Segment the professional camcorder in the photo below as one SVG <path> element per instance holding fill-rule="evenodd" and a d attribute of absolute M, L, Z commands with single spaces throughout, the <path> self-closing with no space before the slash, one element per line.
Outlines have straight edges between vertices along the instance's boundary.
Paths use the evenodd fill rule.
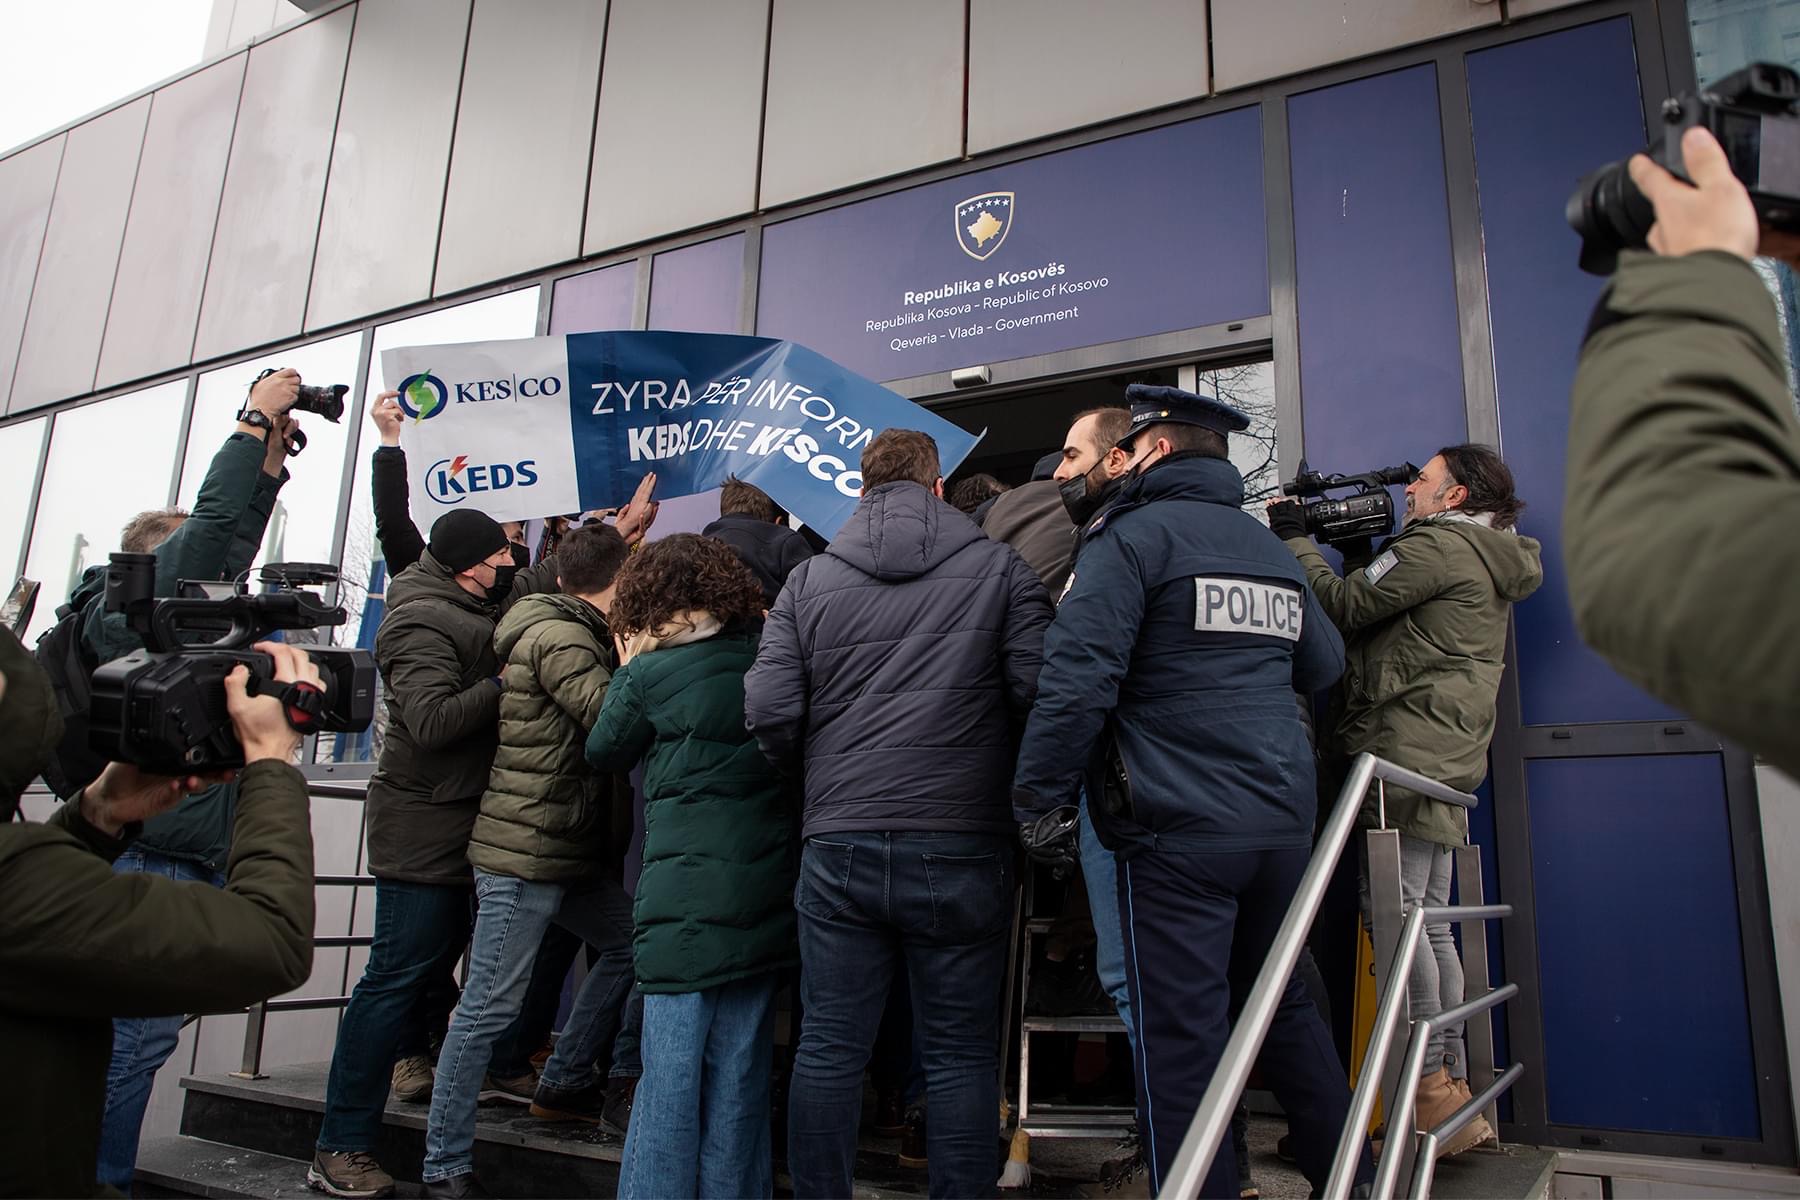
<path fill-rule="evenodd" d="M 96 754 L 162 774 L 187 774 L 243 766 L 244 755 L 227 711 L 223 680 L 240 662 L 250 668 L 249 694 L 275 696 L 283 702 L 290 725 L 304 733 L 364 731 L 372 721 L 376 672 L 372 655 L 361 649 L 308 645 L 304 648 L 321 674 L 324 689 L 276 680 L 270 655 L 249 648 L 276 630 L 304 630 L 344 624 L 347 613 L 304 587 L 336 582 L 338 570 L 326 564 L 274 563 L 261 568 L 261 582 L 272 590 L 252 595 L 236 584 L 181 583 L 177 598 L 154 597 L 156 558 L 151 554 L 113 553 L 107 569 L 105 603 L 107 612 L 123 613 L 146 647 L 100 667 L 91 680 L 90 743 Z"/>
<path fill-rule="evenodd" d="M 1757 62 L 1729 75 L 1698 94 L 1669 98 L 1661 106 L 1662 136 L 1645 151 L 1652 160 L 1687 181 L 1680 144 L 1685 130 L 1697 126 L 1710 129 L 1724 150 L 1736 178 L 1745 185 L 1764 229 L 1800 232 L 1800 75 L 1784 65 Z M 1607 164 L 1584 178 L 1566 204 L 1566 220 L 1582 238 L 1580 269 L 1598 275 L 1609 275 L 1616 269 L 1619 250 L 1644 247 L 1655 218 L 1654 207 L 1630 178 L 1626 161 Z"/>
<path fill-rule="evenodd" d="M 1385 536 L 1392 532 L 1394 520 L 1394 503 L 1387 486 L 1410 484 L 1419 472 L 1419 468 L 1410 463 L 1349 476 L 1338 474 L 1328 475 L 1308 470 L 1303 460 L 1299 476 L 1281 487 L 1285 495 L 1301 498 L 1306 531 L 1321 542 L 1334 545 Z M 1350 495 L 1334 499 L 1327 496 L 1328 491 L 1355 489 Z"/>

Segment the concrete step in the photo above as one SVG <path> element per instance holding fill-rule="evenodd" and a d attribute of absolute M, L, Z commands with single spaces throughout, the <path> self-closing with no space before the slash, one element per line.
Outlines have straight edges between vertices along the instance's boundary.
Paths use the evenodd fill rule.
<path fill-rule="evenodd" d="M 305 1184 L 306 1162 L 196 1138 L 178 1136 L 144 1140 L 139 1146 L 134 1193 L 141 1197 L 202 1197 L 214 1200 L 299 1197 L 311 1195 Z"/>

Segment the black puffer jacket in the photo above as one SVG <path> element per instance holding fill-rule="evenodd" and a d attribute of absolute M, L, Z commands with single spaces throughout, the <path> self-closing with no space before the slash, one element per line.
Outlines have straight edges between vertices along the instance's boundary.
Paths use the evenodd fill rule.
<path fill-rule="evenodd" d="M 746 722 L 771 760 L 791 764 L 804 754 L 806 837 L 837 831 L 1010 832 L 1014 826 L 1006 795 L 1019 731 L 1035 697 L 1044 633 L 1053 612 L 1038 575 L 1009 547 L 986 538 L 971 520 L 915 483 L 892 483 L 869 492 L 825 553 L 795 567 L 769 616 L 755 665 L 746 678 Z"/>
<path fill-rule="evenodd" d="M 723 516 L 707 525 L 702 531 L 703 535 L 725 542 L 755 575 L 764 592 L 767 603 L 772 606 L 782 587 L 795 566 L 813 556 L 814 550 L 798 532 L 786 526 L 748 516 L 735 514 Z"/>
<path fill-rule="evenodd" d="M 445 566 L 426 550 L 416 564 L 401 573 L 388 588 L 388 608 L 376 637 L 375 658 L 384 684 L 389 716 L 383 747 L 366 798 L 369 870 L 376 877 L 422 883 L 464 885 L 472 880 L 467 855 L 471 831 L 497 748 L 501 690 L 496 678 L 500 666 L 494 646 L 495 621 L 514 601 L 534 592 L 556 590 L 555 559 L 519 574 L 504 604 L 484 602 L 462 589 Z"/>

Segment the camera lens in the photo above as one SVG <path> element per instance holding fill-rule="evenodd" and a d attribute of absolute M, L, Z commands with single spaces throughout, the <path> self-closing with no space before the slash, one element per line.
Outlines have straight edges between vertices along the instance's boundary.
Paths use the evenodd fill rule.
<path fill-rule="evenodd" d="M 299 389 L 299 397 L 293 406 L 293 410 L 316 413 L 332 423 L 340 422 L 345 409 L 344 395 L 349 391 L 348 385 L 312 386 L 302 385 Z"/>
<path fill-rule="evenodd" d="M 1643 247 L 1655 219 L 1654 208 L 1631 179 L 1626 163 L 1622 161 L 1605 165 L 1585 177 L 1568 200 L 1564 211 L 1568 224 L 1583 238 L 1579 264 L 1582 270 L 1599 275 L 1609 275 L 1616 269 L 1618 252 L 1623 249 Z"/>

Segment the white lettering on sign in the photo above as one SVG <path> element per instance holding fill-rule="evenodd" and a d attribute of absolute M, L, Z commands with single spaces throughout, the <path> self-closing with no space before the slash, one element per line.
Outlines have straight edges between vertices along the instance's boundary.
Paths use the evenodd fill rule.
<path fill-rule="evenodd" d="M 1196 576 L 1196 630 L 1204 632 L 1249 634 L 1298 641 L 1301 635 L 1304 607 L 1301 591 L 1291 586 L 1246 579 Z"/>

